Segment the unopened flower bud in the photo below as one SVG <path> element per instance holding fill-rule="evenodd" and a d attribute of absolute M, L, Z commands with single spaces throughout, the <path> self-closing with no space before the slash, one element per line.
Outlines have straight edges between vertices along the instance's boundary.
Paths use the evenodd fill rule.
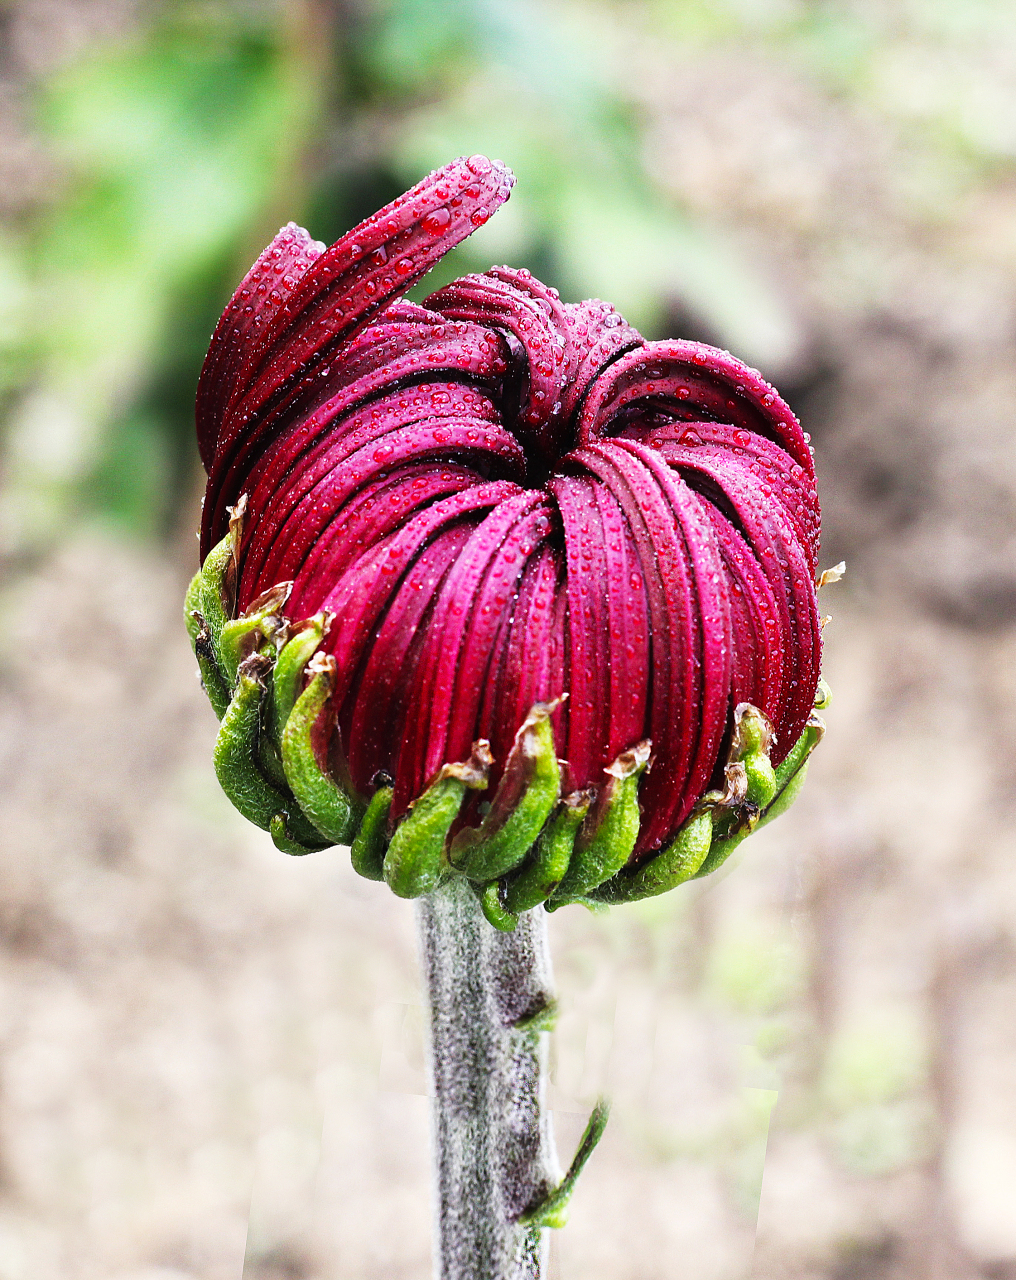
<path fill-rule="evenodd" d="M 348 842 L 356 869 L 407 897 L 429 892 L 447 876 L 466 876 L 499 929 L 533 906 L 624 901 L 660 892 L 718 866 L 740 840 L 791 801 L 820 732 L 814 716 L 821 647 L 816 597 L 819 511 L 811 452 L 796 417 L 761 375 L 724 351 L 690 341 L 647 342 L 605 302 L 566 303 L 526 271 L 503 267 L 455 281 L 417 306 L 403 293 L 508 197 L 514 178 L 502 164 L 456 160 L 327 248 L 290 223 L 258 259 L 221 316 L 198 389 L 198 440 L 208 476 L 202 533 L 203 565 L 187 597 L 187 620 L 205 686 L 223 722 L 215 760 L 230 799 L 290 852 Z"/>

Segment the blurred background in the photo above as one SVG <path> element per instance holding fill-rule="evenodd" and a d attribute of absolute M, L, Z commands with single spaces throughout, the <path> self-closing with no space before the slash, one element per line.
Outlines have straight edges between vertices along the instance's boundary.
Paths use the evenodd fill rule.
<path fill-rule="evenodd" d="M 731 347 L 780 386 L 814 437 L 825 508 L 824 565 L 847 559 L 847 580 L 824 591 L 831 726 L 795 811 L 745 844 L 737 866 L 684 890 L 598 918 L 572 908 L 550 922 L 563 1014 L 555 1039 L 552 1105 L 565 1164 L 598 1092 L 614 1095 L 615 1115 L 554 1244 L 554 1280 L 1014 1280 L 1016 1276 L 1016 778 L 1016 461 L 1016 20 L 1009 0 L 217 0 L 6 0 L 0 7 L 0 400 L 2 407 L 0 726 L 0 1280 L 424 1280 L 429 1274 L 427 1103 L 412 908 L 352 874 L 342 849 L 288 861 L 228 807 L 210 768 L 215 721 L 199 690 L 180 617 L 202 487 L 191 422 L 194 385 L 212 326 L 236 282 L 281 222 L 294 218 L 328 241 L 448 158 L 479 151 L 504 158 L 520 179 L 510 204 L 427 282 L 503 261 L 531 268 L 570 300 L 602 295 L 652 337 L 691 336 Z"/>

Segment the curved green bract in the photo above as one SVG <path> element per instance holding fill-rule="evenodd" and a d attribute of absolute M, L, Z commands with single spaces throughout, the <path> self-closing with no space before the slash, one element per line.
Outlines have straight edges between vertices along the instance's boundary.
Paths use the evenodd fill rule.
<path fill-rule="evenodd" d="M 230 619 L 226 601 L 226 576 L 232 564 L 233 552 L 233 535 L 231 531 L 225 538 L 212 549 L 206 557 L 201 570 L 200 611 L 209 628 L 213 647 L 218 655 L 222 629 Z"/>
<path fill-rule="evenodd" d="M 466 765 L 446 765 L 417 801 L 392 837 L 384 860 L 384 879 L 397 896 L 408 898 L 417 897 L 434 890 L 445 871 L 445 845 L 449 831 L 460 810 L 467 787 L 481 789 L 486 783 L 486 765 L 489 761 L 489 753 L 479 769 L 471 762 Z"/>
<path fill-rule="evenodd" d="M 298 699 L 287 720 L 281 742 L 281 756 L 287 782 L 303 812 L 318 831 L 332 843 L 349 844 L 356 834 L 363 808 L 357 799 L 347 794 L 322 770 L 317 761 L 312 740 L 313 729 L 324 709 L 331 691 L 332 681 L 327 671 L 321 670 L 315 674 L 310 683 Z"/>
<path fill-rule="evenodd" d="M 271 830 L 272 819 L 280 813 L 286 815 L 286 826 L 291 839 L 308 848 L 320 847 L 320 837 L 298 810 L 293 799 L 274 787 L 265 779 L 258 766 L 257 751 L 261 703 L 266 689 L 258 671 L 262 661 L 257 664 L 247 662 L 241 666 L 234 695 L 224 716 L 214 748 L 213 757 L 216 774 L 225 794 L 243 816 L 264 830 Z"/>
<path fill-rule="evenodd" d="M 384 863 L 388 845 L 387 827 L 394 789 L 389 785 L 378 789 L 370 801 L 360 823 L 359 829 L 351 845 L 351 862 L 354 870 L 363 877 L 377 881 L 384 880 Z"/>
<path fill-rule="evenodd" d="M 229 706 L 231 699 L 230 690 L 222 676 L 212 645 L 209 629 L 203 622 L 195 637 L 193 646 L 199 669 L 202 685 L 218 719 L 222 720 Z"/>
<path fill-rule="evenodd" d="M 196 643 L 197 635 L 206 624 L 202 612 L 202 570 L 199 569 L 190 581 L 185 595 L 184 610 L 184 617 L 185 625 L 193 647 Z"/>
<path fill-rule="evenodd" d="M 516 914 L 540 905 L 554 893 L 567 871 L 579 827 L 586 817 L 593 797 L 591 792 L 575 793 L 563 801 L 540 836 L 530 857 L 514 877 L 508 880 L 504 892 L 504 904 L 508 910 Z"/>
<path fill-rule="evenodd" d="M 449 855 L 452 867 L 474 881 L 485 882 L 497 879 L 518 866 L 525 858 L 558 800 L 560 784 L 560 773 L 550 721 L 550 708 L 537 704 L 518 732 L 490 809 L 479 828 L 466 828 L 453 839 Z"/>
<path fill-rule="evenodd" d="M 325 629 L 325 615 L 319 614 L 311 619 L 284 644 L 278 654 L 273 673 L 271 720 L 275 732 L 281 735 L 285 728 L 290 714 L 301 692 L 305 668 L 321 642 Z"/>
<path fill-rule="evenodd" d="M 703 810 L 694 813 L 682 827 L 677 836 L 667 849 L 630 869 L 626 869 L 591 893 L 595 899 L 612 904 L 637 900 L 661 894 L 693 878 L 699 871 L 710 852 L 713 833 L 713 820 L 711 812 Z"/>
<path fill-rule="evenodd" d="M 501 900 L 499 882 L 496 881 L 486 885 L 473 884 L 473 888 L 485 917 L 490 924 L 500 932 L 514 932 L 518 924 L 518 914 L 506 909 Z"/>
<path fill-rule="evenodd" d="M 320 851 L 328 846 L 320 843 L 309 846 L 300 843 L 291 836 L 289 830 L 289 815 L 281 811 L 271 819 L 269 830 L 274 844 L 280 851 L 293 856 L 303 856 L 309 853 Z"/>
<path fill-rule="evenodd" d="M 649 743 L 643 743 L 620 756 L 611 769 L 611 777 L 602 802 L 598 807 L 596 826 L 584 839 L 584 831 L 579 832 L 566 873 L 554 895 L 555 902 L 585 897 L 594 889 L 615 875 L 628 861 L 634 849 L 639 830 L 638 783 L 649 762 Z"/>

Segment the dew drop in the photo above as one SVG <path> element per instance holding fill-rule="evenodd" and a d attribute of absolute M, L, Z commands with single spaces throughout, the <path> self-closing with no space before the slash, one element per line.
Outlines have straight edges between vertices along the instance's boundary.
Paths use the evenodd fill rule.
<path fill-rule="evenodd" d="M 421 226 L 424 231 L 433 236 L 439 236 L 449 224 L 451 220 L 451 212 L 446 208 L 442 207 L 434 210 L 429 213 L 422 219 Z"/>

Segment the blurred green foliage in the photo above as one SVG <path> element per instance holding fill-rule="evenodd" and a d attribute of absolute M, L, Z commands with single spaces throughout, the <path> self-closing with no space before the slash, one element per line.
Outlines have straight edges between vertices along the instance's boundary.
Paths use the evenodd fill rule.
<path fill-rule="evenodd" d="M 120 42 L 95 46 L 33 87 L 36 125 L 58 176 L 53 197 L 0 235 L 0 393 L 6 409 L 4 496 L 0 500 L 0 553 L 15 557 L 48 546 L 79 518 L 100 518 L 134 534 L 162 535 L 187 511 L 196 484 L 192 393 L 213 322 L 242 273 L 280 223 L 293 217 L 329 241 L 453 155 L 482 151 L 507 160 L 520 179 L 510 203 L 415 290 L 419 298 L 456 275 L 501 261 L 528 266 L 571 299 L 605 296 L 649 336 L 664 336 L 677 323 L 772 370 L 789 360 L 801 337 L 773 285 L 714 228 L 702 225 L 662 190 L 625 75 L 625 49 L 647 40 L 676 66 L 706 47 L 743 44 L 770 50 L 837 94 L 891 116 L 938 165 L 925 202 L 934 208 L 951 155 L 954 179 L 1016 151 L 1016 121 L 972 75 L 1009 7 L 1000 0 L 891 5 L 781 0 L 368 0 L 331 7 L 318 0 L 215 0 L 158 7 Z"/>
<path fill-rule="evenodd" d="M 305 220 L 315 235 L 333 239 L 430 169 L 459 154 L 488 150 L 513 165 L 520 181 L 510 205 L 416 291 L 420 297 L 453 276 L 503 260 L 532 267 L 573 298 L 604 295 L 651 335 L 663 331 L 669 298 L 680 294 L 710 330 L 749 351 L 766 346 L 766 324 L 779 341 L 781 318 L 766 290 L 720 244 L 663 201 L 643 163 L 638 123 L 613 86 L 604 51 L 610 44 L 610 14 L 564 10 L 535 0 L 395 0 L 370 8 L 324 16 L 308 4 L 168 7 L 122 43 L 96 48 L 37 88 L 37 124 L 61 173 L 58 197 L 0 242 L 0 392 L 7 396 L 6 492 L 0 512 L 0 544 L 9 556 L 47 546 L 77 517 L 102 518 L 133 534 L 160 534 L 170 528 L 193 482 L 192 395 L 208 335 L 236 280 L 282 220 Z"/>

